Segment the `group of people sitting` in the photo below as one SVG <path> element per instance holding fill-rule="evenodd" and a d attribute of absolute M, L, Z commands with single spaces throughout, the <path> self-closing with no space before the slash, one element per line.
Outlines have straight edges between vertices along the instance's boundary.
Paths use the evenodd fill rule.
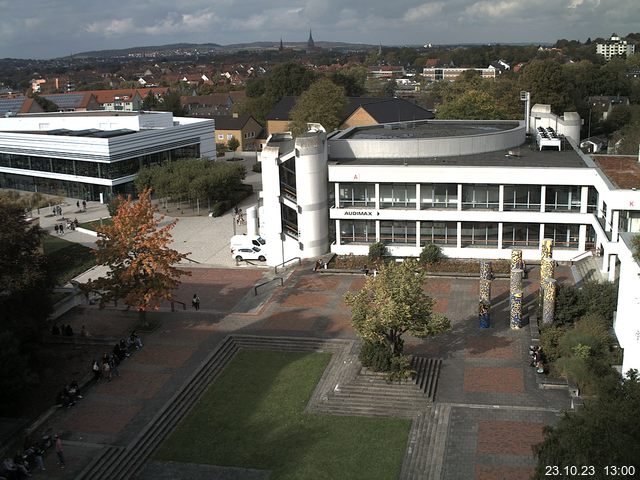
<path fill-rule="evenodd" d="M 530 366 L 536 368 L 537 373 L 544 373 L 545 369 L 544 368 L 543 354 L 541 348 L 538 346 L 531 345 L 529 348 L 529 354 L 531 359 Z"/>
<path fill-rule="evenodd" d="M 52 335 L 54 335 L 73 336 L 74 334 L 73 330 L 70 324 L 65 325 L 65 324 L 60 325 L 54 324 L 52 327 L 51 331 Z"/>
<path fill-rule="evenodd" d="M 34 442 L 27 438 L 24 444 L 24 451 L 16 453 L 14 457 L 8 457 L 4 458 L 0 466 L 0 478 L 5 478 L 8 480 L 20 480 L 28 478 L 32 476 L 32 472 L 37 469 L 42 471 L 46 470 L 43 457 L 45 449 L 51 446 L 51 441 L 49 437 L 45 436 L 40 443 Z"/>
<path fill-rule="evenodd" d="M 101 380 L 111 381 L 114 375 L 119 377 L 118 365 L 126 358 L 130 356 L 129 350 L 138 350 L 142 348 L 142 341 L 139 335 L 134 331 L 127 337 L 122 339 L 113 346 L 112 353 L 105 353 L 100 362 L 94 359 L 92 366 L 92 371 L 96 381 Z"/>
<path fill-rule="evenodd" d="M 56 404 L 66 408 L 73 406 L 78 400 L 84 398 L 80 395 L 78 383 L 75 379 L 70 384 L 66 385 L 63 389 L 58 395 L 56 401 L 58 403 Z"/>

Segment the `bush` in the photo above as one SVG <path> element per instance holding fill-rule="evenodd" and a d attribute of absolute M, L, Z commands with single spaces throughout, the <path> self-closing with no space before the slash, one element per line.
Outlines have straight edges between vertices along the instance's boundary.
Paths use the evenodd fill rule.
<path fill-rule="evenodd" d="M 421 252 L 419 259 L 421 263 L 433 264 L 437 263 L 443 258 L 441 248 L 437 245 L 432 243 L 424 246 Z"/>
<path fill-rule="evenodd" d="M 411 367 L 411 361 L 409 357 L 404 355 L 400 355 L 391 358 L 390 366 L 386 376 L 388 382 L 392 382 L 397 381 L 399 382 L 411 378 L 415 374 L 415 370 Z"/>
<path fill-rule="evenodd" d="M 369 260 L 374 261 L 382 259 L 388 252 L 386 245 L 382 242 L 373 242 L 369 247 L 369 251 L 368 256 Z"/>
<path fill-rule="evenodd" d="M 390 370 L 392 359 L 392 353 L 390 347 L 384 342 L 369 341 L 365 340 L 362 345 L 359 358 L 363 366 L 371 369 L 377 372 L 386 372 Z"/>
<path fill-rule="evenodd" d="M 226 146 L 223 144 L 216 144 L 216 157 L 221 157 L 225 156 L 225 153 L 227 150 Z"/>
<path fill-rule="evenodd" d="M 543 326 L 540 331 L 540 347 L 547 362 L 554 362 L 561 356 L 559 350 L 559 343 L 566 331 L 563 327 L 556 325 L 551 325 L 547 326 Z"/>
<path fill-rule="evenodd" d="M 212 207 L 211 210 L 213 217 L 218 217 L 223 215 L 228 209 L 227 202 L 215 202 Z"/>

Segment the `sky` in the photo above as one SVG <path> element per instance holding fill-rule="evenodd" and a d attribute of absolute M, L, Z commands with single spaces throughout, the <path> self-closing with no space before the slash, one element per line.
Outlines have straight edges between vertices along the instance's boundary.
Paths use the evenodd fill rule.
<path fill-rule="evenodd" d="M 0 58 L 53 58 L 85 51 L 178 43 L 216 43 L 224 45 L 257 41 L 305 42 L 311 27 L 315 41 L 335 41 L 389 45 L 409 45 L 467 43 L 552 43 L 562 38 L 584 41 L 588 38 L 608 37 L 615 32 L 622 36 L 640 30 L 640 3 L 636 0 L 395 0 L 139 0 L 132 1 L 98 0 L 0 0 Z"/>

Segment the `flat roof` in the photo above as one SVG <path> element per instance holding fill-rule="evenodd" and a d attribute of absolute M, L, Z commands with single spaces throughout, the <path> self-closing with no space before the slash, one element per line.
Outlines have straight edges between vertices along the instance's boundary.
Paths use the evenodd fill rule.
<path fill-rule="evenodd" d="M 580 155 L 572 149 L 560 151 L 556 149 L 545 149 L 541 151 L 536 148 L 535 144 L 524 144 L 519 147 L 483 153 L 466 155 L 440 157 L 404 158 L 330 158 L 330 164 L 335 165 L 343 164 L 347 165 L 417 165 L 436 166 L 441 165 L 445 166 L 496 167 L 526 167 L 549 168 L 589 168 Z"/>
<path fill-rule="evenodd" d="M 507 131 L 519 127 L 520 123 L 516 121 L 464 121 L 428 120 L 420 122 L 403 122 L 390 124 L 356 127 L 338 138 L 343 139 L 404 139 L 427 138 L 436 138 L 479 135 Z"/>
<path fill-rule="evenodd" d="M 592 157 L 597 164 L 617 189 L 625 189 L 640 188 L 640 162 L 637 156 L 607 155 L 593 155 Z"/>

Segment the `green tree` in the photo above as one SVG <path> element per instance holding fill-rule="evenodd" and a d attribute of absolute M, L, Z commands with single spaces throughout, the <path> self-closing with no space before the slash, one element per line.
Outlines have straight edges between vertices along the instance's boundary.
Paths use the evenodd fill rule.
<path fill-rule="evenodd" d="M 171 91 L 163 96 L 156 108 L 157 110 L 164 111 L 172 112 L 174 116 L 180 116 L 184 115 L 184 113 L 181 102 L 181 98 L 179 93 L 175 91 Z"/>
<path fill-rule="evenodd" d="M 555 426 L 545 428 L 545 440 L 535 448 L 538 465 L 534 476 L 536 480 L 547 478 L 547 465 L 566 466 L 593 466 L 596 473 L 594 479 L 604 474 L 606 466 L 634 466 L 637 474 L 640 468 L 640 417 L 637 413 L 640 409 L 640 382 L 636 371 L 630 371 L 629 376 L 621 381 L 617 378 L 609 378 L 601 387 L 600 395 L 596 399 L 587 402 L 584 408 L 575 412 L 566 412 Z M 576 477 L 561 471 L 553 478 L 571 479 Z"/>
<path fill-rule="evenodd" d="M 501 111 L 493 98 L 487 93 L 483 91 L 473 90 L 468 90 L 456 98 L 440 106 L 437 111 L 437 117 L 440 119 L 501 119 L 505 117 L 505 113 Z"/>
<path fill-rule="evenodd" d="M 42 330 L 46 328 L 46 321 L 51 309 L 50 295 L 53 285 L 47 268 L 46 259 L 39 251 L 42 237 L 45 233 L 36 225 L 29 225 L 25 218 L 23 206 L 3 196 L 0 200 L 0 221 L 4 227 L 0 230 L 0 411 L 6 411 L 18 407 L 26 388 L 34 378 L 30 364 L 37 352 Z"/>
<path fill-rule="evenodd" d="M 339 87 L 326 78 L 322 78 L 313 84 L 300 96 L 291 112 L 291 128 L 293 133 L 297 135 L 307 131 L 307 122 L 319 123 L 329 132 L 339 127 L 342 113 L 347 101 L 343 87 Z"/>
<path fill-rule="evenodd" d="M 99 227 L 96 256 L 98 264 L 109 267 L 107 275 L 89 283 L 88 288 L 101 293 L 103 302 L 122 299 L 125 304 L 136 309 L 143 324 L 147 323 L 146 312 L 158 308 L 160 300 L 173 300 L 173 291 L 179 284 L 179 277 L 189 273 L 174 266 L 189 254 L 177 252 L 167 246 L 172 242 L 171 232 L 177 220 L 160 227 L 163 217 L 151 203 L 150 190 L 148 189 L 140 193 L 138 201 L 134 202 L 131 197 L 121 203 L 111 225 Z"/>
<path fill-rule="evenodd" d="M 149 90 L 146 96 L 144 97 L 142 105 L 142 109 L 145 110 L 157 110 L 159 107 L 159 102 L 156 96 L 153 92 L 152 90 Z"/>
<path fill-rule="evenodd" d="M 44 97 L 39 96 L 36 93 L 33 97 L 35 102 L 46 112 L 58 112 L 60 109 L 57 104 L 50 100 Z"/>
<path fill-rule="evenodd" d="M 403 341 L 402 336 L 406 333 L 422 339 L 448 330 L 452 327 L 445 316 L 433 312 L 435 301 L 424 292 L 423 287 L 426 277 L 425 271 L 419 267 L 416 261 L 410 259 L 398 264 L 394 262 L 382 266 L 377 276 L 368 277 L 364 286 L 360 291 L 347 293 L 345 300 L 352 312 L 352 325 L 364 342 L 384 342 L 391 351 L 393 357 L 402 355 L 403 350 Z"/>
<path fill-rule="evenodd" d="M 235 152 L 238 148 L 240 146 L 240 142 L 234 137 L 236 136 L 232 136 L 227 142 L 227 146 L 230 151 Z"/>
<path fill-rule="evenodd" d="M 532 103 L 550 104 L 553 111 L 557 113 L 563 113 L 564 111 L 573 110 L 574 106 L 570 97 L 568 86 L 560 63 L 553 59 L 535 59 L 526 65 L 520 79 L 521 88 L 530 92 L 531 94 Z"/>

